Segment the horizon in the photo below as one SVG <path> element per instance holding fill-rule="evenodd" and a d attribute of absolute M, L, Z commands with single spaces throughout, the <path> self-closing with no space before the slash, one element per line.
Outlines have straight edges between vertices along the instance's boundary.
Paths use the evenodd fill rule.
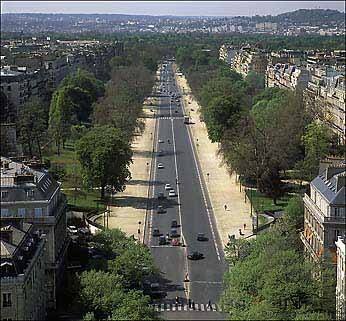
<path fill-rule="evenodd" d="M 102 1 L 98 2 L 92 1 L 88 2 L 62 1 L 44 2 L 44 7 L 42 1 L 1 1 L 2 14 L 81 14 L 104 14 L 146 16 L 151 16 L 155 17 L 164 16 L 187 17 L 223 17 L 250 16 L 261 15 L 259 16 L 273 15 L 273 16 L 302 9 L 325 9 L 336 10 L 342 13 L 345 13 L 345 5 L 344 1 L 303 1 L 299 2 L 293 1 L 200 1 L 130 1 Z M 100 8 L 101 4 L 107 4 L 107 9 Z"/>

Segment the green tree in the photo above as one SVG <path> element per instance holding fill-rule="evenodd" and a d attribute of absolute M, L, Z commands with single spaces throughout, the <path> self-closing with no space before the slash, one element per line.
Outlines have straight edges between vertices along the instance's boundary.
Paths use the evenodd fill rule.
<path fill-rule="evenodd" d="M 43 134 L 46 129 L 46 112 L 45 108 L 43 104 L 39 99 L 35 98 L 31 98 L 21 108 L 18 121 L 19 137 L 22 144 L 25 152 L 29 153 L 30 157 L 37 156 L 41 159 L 42 158 L 41 151 L 41 145 Z"/>
<path fill-rule="evenodd" d="M 129 166 L 132 161 L 132 153 L 130 144 L 127 139 L 120 130 L 109 126 L 97 126 L 88 132 L 77 142 L 76 147 L 77 155 L 82 167 L 82 176 L 85 184 L 90 187 L 95 186 L 101 186 L 100 194 L 101 198 L 105 198 L 105 186 L 110 186 L 117 191 L 123 191 L 125 188 L 125 184 L 131 177 Z"/>
<path fill-rule="evenodd" d="M 113 310 L 110 320 L 157 320 L 159 319 L 156 312 L 151 308 L 149 307 L 150 299 L 148 296 L 144 296 L 141 291 L 131 290 L 126 295 L 122 301 L 121 304 L 117 309 Z"/>
<path fill-rule="evenodd" d="M 300 163 L 301 168 L 302 176 L 311 181 L 318 173 L 318 171 L 320 160 L 328 154 L 331 143 L 331 135 L 329 130 L 327 126 L 323 123 L 315 121 L 308 125 L 305 133 L 302 137 L 302 140 L 305 151 L 305 157 L 302 163 Z"/>

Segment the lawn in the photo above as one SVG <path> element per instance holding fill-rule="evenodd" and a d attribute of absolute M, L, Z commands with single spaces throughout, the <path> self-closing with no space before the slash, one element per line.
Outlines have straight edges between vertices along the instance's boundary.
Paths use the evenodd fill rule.
<path fill-rule="evenodd" d="M 247 189 L 246 192 L 249 199 L 250 199 L 255 211 L 259 211 L 257 212 L 262 213 L 265 211 L 273 211 L 283 209 L 287 206 L 289 199 L 293 196 L 287 195 L 287 194 L 277 200 L 277 205 L 274 205 L 272 199 L 267 197 L 261 193 L 254 189 Z"/>
<path fill-rule="evenodd" d="M 54 149 L 47 150 L 43 156 L 45 158 L 50 160 L 52 165 L 55 164 L 61 165 L 65 170 L 66 174 L 61 181 L 64 194 L 67 196 L 69 206 L 70 205 L 74 205 L 80 207 L 85 207 L 95 209 L 98 207 L 97 203 L 94 200 L 99 198 L 100 191 L 96 190 L 92 190 L 90 191 L 84 188 L 82 183 L 81 168 L 79 161 L 77 159 L 74 149 L 74 141 L 70 140 L 65 144 L 65 148 L 61 150 L 60 156 L 56 154 Z M 99 205 L 100 209 L 103 205 Z M 76 190 L 73 188 L 79 188 Z"/>

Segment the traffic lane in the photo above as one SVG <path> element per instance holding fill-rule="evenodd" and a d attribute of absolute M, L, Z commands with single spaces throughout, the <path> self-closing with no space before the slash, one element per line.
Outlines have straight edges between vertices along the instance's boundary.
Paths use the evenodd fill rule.
<path fill-rule="evenodd" d="M 173 303 L 176 296 L 183 298 L 186 302 L 186 293 L 184 287 L 184 273 L 181 272 L 184 270 L 184 252 L 182 248 L 176 247 L 154 247 L 156 248 L 151 248 L 151 252 L 154 258 L 155 265 L 159 268 L 161 272 L 161 276 L 158 281 L 160 284 L 160 288 L 168 294 L 163 300 L 160 300 L 160 303 Z"/>
<path fill-rule="evenodd" d="M 217 283 L 213 282 L 197 281 L 193 281 L 189 283 L 190 297 L 192 299 L 197 303 L 202 303 L 206 304 L 210 301 L 217 304 L 219 303 L 221 294 L 223 289 L 222 285 L 222 281 L 221 281 Z"/>
<path fill-rule="evenodd" d="M 165 119 L 160 121 L 160 130 L 159 137 L 163 138 L 166 143 L 161 143 L 163 154 L 165 156 L 158 157 L 159 162 L 163 164 L 164 168 L 162 169 L 157 169 L 156 174 L 156 180 L 163 183 L 155 187 L 155 199 L 157 199 L 159 193 L 163 192 L 166 198 L 160 201 L 157 201 L 157 205 L 162 205 L 167 213 L 157 214 L 153 217 L 153 228 L 159 228 L 160 232 L 165 235 L 170 232 L 172 220 L 177 220 L 179 223 L 178 204 L 178 197 L 169 197 L 168 194 L 170 192 L 165 190 L 165 184 L 169 183 L 173 187 L 176 192 L 175 179 L 176 175 L 175 170 L 174 153 L 173 149 L 172 144 L 167 144 L 167 138 L 169 134 L 170 128 L 170 120 L 165 120 Z M 158 244 L 158 240 L 155 243 L 156 246 Z M 178 230 L 179 234 L 180 232 L 179 228 Z"/>

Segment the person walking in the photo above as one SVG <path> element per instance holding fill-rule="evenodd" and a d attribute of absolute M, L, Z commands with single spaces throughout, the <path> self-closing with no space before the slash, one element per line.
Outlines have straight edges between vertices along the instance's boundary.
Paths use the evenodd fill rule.
<path fill-rule="evenodd" d="M 227 210 L 227 205 L 225 203 L 224 208 L 226 212 Z"/>
<path fill-rule="evenodd" d="M 243 227 L 245 231 L 246 228 L 246 224 L 244 222 Z"/>
<path fill-rule="evenodd" d="M 195 303 L 192 299 L 192 309 L 195 310 Z"/>
<path fill-rule="evenodd" d="M 207 307 L 211 310 L 212 310 L 212 307 L 211 302 L 209 299 Z"/>
<path fill-rule="evenodd" d="M 191 307 L 191 299 L 189 297 L 188 301 L 188 305 L 190 309 Z"/>

